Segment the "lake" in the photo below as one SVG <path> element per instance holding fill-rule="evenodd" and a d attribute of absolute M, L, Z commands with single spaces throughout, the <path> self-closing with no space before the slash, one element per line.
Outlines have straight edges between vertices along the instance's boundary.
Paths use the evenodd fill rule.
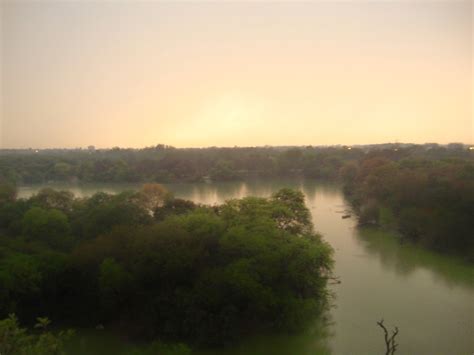
<path fill-rule="evenodd" d="M 326 331 L 329 335 L 321 336 L 319 332 L 288 336 L 283 335 L 262 337 L 249 340 L 234 349 L 225 351 L 220 350 L 214 354 L 274 354 L 289 355 L 329 353 L 334 354 L 383 354 L 385 350 L 382 331 L 375 323 L 383 317 L 387 327 L 398 326 L 400 331 L 397 338 L 399 346 L 396 354 L 473 354 L 474 347 L 474 267 L 457 258 L 437 254 L 406 243 L 402 244 L 388 232 L 373 228 L 357 229 L 355 216 L 345 219 L 341 218 L 350 208 L 343 195 L 340 187 L 333 184 L 301 180 L 262 180 L 247 182 L 164 184 L 175 196 L 207 204 L 221 203 L 227 199 L 249 196 L 268 196 L 284 186 L 299 189 L 305 194 L 307 206 L 311 211 L 315 229 L 322 234 L 335 250 L 335 274 L 342 282 L 331 287 L 335 295 L 334 305 L 330 312 L 331 324 Z M 88 185 L 46 185 L 54 188 L 71 190 L 77 196 L 88 196 L 98 191 L 114 193 L 129 189 L 137 189 L 139 185 L 109 184 L 92 184 Z M 19 197 L 29 197 L 45 185 L 19 187 Z M 120 345 L 108 344 L 99 353 L 118 353 Z"/>

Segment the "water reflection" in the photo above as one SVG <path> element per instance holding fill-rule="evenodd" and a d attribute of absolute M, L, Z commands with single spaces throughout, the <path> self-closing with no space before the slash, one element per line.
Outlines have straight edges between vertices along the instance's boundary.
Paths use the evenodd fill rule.
<path fill-rule="evenodd" d="M 394 237 L 383 231 L 368 228 L 358 229 L 354 218 L 341 219 L 342 215 L 349 207 L 338 185 L 311 181 L 279 179 L 242 182 L 183 184 L 169 184 L 165 186 L 178 197 L 193 200 L 194 202 L 210 204 L 221 203 L 228 199 L 249 196 L 268 196 L 282 187 L 298 188 L 304 192 L 316 228 L 335 249 L 335 274 L 340 277 L 342 284 L 331 287 L 336 295 L 336 307 L 331 310 L 331 320 L 335 323 L 324 333 L 308 333 L 296 336 L 280 335 L 249 340 L 237 348 L 217 353 L 230 355 L 239 354 L 325 354 L 331 352 L 335 354 L 381 354 L 383 349 L 383 340 L 375 322 L 384 316 L 388 325 L 398 325 L 400 329 L 400 354 L 468 354 L 474 352 L 474 302 L 473 267 L 458 259 L 441 255 L 406 244 L 401 245 Z M 71 190 L 78 196 L 89 196 L 98 191 L 104 191 L 114 193 L 130 189 L 138 189 L 141 185 L 107 184 L 88 185 L 56 185 L 51 187 Z M 40 186 L 20 188 L 20 197 L 26 197 L 39 190 Z M 328 332 L 332 333 L 330 337 L 324 340 Z"/>
<path fill-rule="evenodd" d="M 198 355 L 266 355 L 270 354 L 275 355 L 322 355 L 331 354 L 330 346 L 327 342 L 327 328 L 317 327 L 303 334 L 297 335 L 290 335 L 284 334 L 256 337 L 243 342 L 241 344 L 232 346 L 228 348 L 210 351 L 199 351 L 195 353 Z"/>
<path fill-rule="evenodd" d="M 472 265 L 459 258 L 442 255 L 421 248 L 408 243 L 401 243 L 397 240 L 397 236 L 389 232 L 380 230 L 375 228 L 359 228 L 355 234 L 358 239 L 365 250 L 373 256 L 377 257 L 381 265 L 389 271 L 394 271 L 402 275 L 409 275 L 420 269 L 430 270 L 435 281 L 443 282 L 450 287 L 461 285 L 470 287 L 474 287 L 474 271 Z"/>

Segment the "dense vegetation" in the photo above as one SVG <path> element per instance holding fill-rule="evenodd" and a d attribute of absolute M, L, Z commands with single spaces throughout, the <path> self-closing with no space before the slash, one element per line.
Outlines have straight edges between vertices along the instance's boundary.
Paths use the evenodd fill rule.
<path fill-rule="evenodd" d="M 73 330 L 55 332 L 49 331 L 48 326 L 51 321 L 47 318 L 38 317 L 34 327 L 40 331 L 36 333 L 27 332 L 27 329 L 21 327 L 16 316 L 12 314 L 0 321 L 0 354 L 5 355 L 60 355 L 64 354 L 65 344 L 73 334 Z"/>
<path fill-rule="evenodd" d="M 301 148 L 275 148 L 271 147 L 251 148 L 217 148 L 195 149 L 177 149 L 167 146 L 159 145 L 155 147 L 142 149 L 76 150 L 43 150 L 36 152 L 32 150 L 24 150 L 0 151 L 0 176 L 18 183 L 35 183 L 53 181 L 114 182 L 153 182 L 198 181 L 210 179 L 220 181 L 240 179 L 250 177 L 259 177 L 301 175 L 314 178 L 330 178 L 335 176 L 345 160 L 361 157 L 362 151 L 358 149 L 322 148 L 309 147 Z"/>
<path fill-rule="evenodd" d="M 28 199 L 16 199 L 14 188 L 3 184 L 0 194 L 0 319 L 14 312 L 24 324 L 32 324 L 38 315 L 47 316 L 60 326 L 94 327 L 99 324 L 137 338 L 184 341 L 194 344 L 220 344 L 233 341 L 250 333 L 277 331 L 295 331 L 304 328 L 324 311 L 328 300 L 326 285 L 332 265 L 331 248 L 314 232 L 302 193 L 284 188 L 269 198 L 247 198 L 229 201 L 219 206 L 198 206 L 191 202 L 173 198 L 161 185 L 148 184 L 140 191 L 110 195 L 100 192 L 89 198 L 78 199 L 68 192 L 45 189 Z"/>
<path fill-rule="evenodd" d="M 28 199 L 17 199 L 15 183 L 59 181 L 99 181 L 104 182 L 232 180 L 254 177 L 298 176 L 340 180 L 361 224 L 372 224 L 399 231 L 399 238 L 441 251 L 462 254 L 474 262 L 474 152 L 461 145 L 389 145 L 368 147 L 296 148 L 240 148 L 178 149 L 162 146 L 140 150 L 120 149 L 78 151 L 7 151 L 0 154 L 0 320 L 0 354 L 62 354 L 69 334 L 40 329 L 29 333 L 18 325 L 33 326 L 38 316 L 48 316 L 60 327 L 102 327 L 137 339 L 156 340 L 136 353 L 189 354 L 189 348 L 182 341 L 196 346 L 221 344 L 235 341 L 251 333 L 300 330 L 322 314 L 328 303 L 327 283 L 332 265 L 331 248 L 314 233 L 302 193 L 284 189 L 269 198 L 249 198 L 229 201 L 219 206 L 204 206 L 174 197 L 159 184 L 145 184 L 141 191 L 113 195 L 98 193 L 89 198 L 75 198 L 70 192 L 45 189 Z"/>
<path fill-rule="evenodd" d="M 382 152 L 369 154 L 359 161 L 347 163 L 341 170 L 341 175 L 345 183 L 345 191 L 358 212 L 360 224 L 375 224 L 399 231 L 402 238 L 437 250 L 465 255 L 474 262 L 474 161 L 466 159 L 415 159 L 411 158 L 395 159 Z"/>
<path fill-rule="evenodd" d="M 413 159 L 439 160 L 444 159 L 473 159 L 474 152 L 461 144 L 452 144 L 445 146 L 434 144 L 419 145 L 407 144 L 386 144 L 382 145 L 321 147 L 271 147 L 178 149 L 163 145 L 141 149 L 85 149 L 63 150 L 56 149 L 44 150 L 0 150 L 0 179 L 21 184 L 40 183 L 56 181 L 107 182 L 192 182 L 206 180 L 222 181 L 259 177 L 302 176 L 307 178 L 328 179 L 338 178 L 340 170 L 347 162 L 361 160 L 373 154 L 392 160 Z"/>
<path fill-rule="evenodd" d="M 50 325 L 51 321 L 45 317 L 39 317 L 33 329 L 29 329 L 22 327 L 19 323 L 18 319 L 14 314 L 10 314 L 7 318 L 0 320 L 0 354 L 5 355 L 65 355 L 71 352 L 77 353 L 73 339 L 75 335 L 75 331 L 71 329 L 66 330 L 54 331 L 50 329 Z M 130 345 L 120 354 L 135 355 L 191 355 L 191 349 L 186 345 L 182 343 L 165 343 L 161 341 L 152 341 L 154 342 L 145 343 L 138 345 Z M 83 353 L 88 353 L 89 349 L 86 347 Z"/>
<path fill-rule="evenodd" d="M 454 143 L 444 146 L 433 144 L 418 145 L 408 144 L 393 144 L 347 147 L 263 147 L 235 148 L 179 149 L 163 145 L 142 149 L 124 149 L 96 150 L 91 147 L 86 150 L 3 150 L 0 155 L 0 179 L 18 184 L 55 181 L 113 182 L 162 182 L 215 180 L 220 181 L 259 177 L 299 176 L 309 178 L 342 180 L 347 194 L 358 212 L 362 224 L 373 223 L 398 230 L 404 238 L 439 250 L 467 254 L 474 260 L 473 243 L 473 211 L 474 151 L 463 145 Z M 70 242 L 64 235 L 80 233 L 91 236 L 106 231 L 112 221 L 104 227 L 93 224 L 78 227 L 75 221 L 67 224 L 58 212 L 35 209 L 28 212 L 22 228 L 33 228 L 32 221 L 39 219 L 54 220 L 54 229 L 45 224 L 43 228 L 50 230 L 49 237 L 52 243 L 66 244 Z M 116 198 L 108 207 L 124 220 L 136 218 L 135 223 L 141 224 L 149 217 L 146 213 L 142 215 L 129 212 L 135 207 Z M 9 213 L 20 213 L 21 205 L 14 205 Z M 66 228 L 84 228 L 80 232 L 76 230 L 66 233 Z M 90 202 L 92 210 L 95 205 L 96 196 Z M 180 208 L 187 208 L 185 202 L 180 201 Z M 40 232 L 23 230 L 28 235 Z M 8 228 L 20 228 L 13 225 Z"/>

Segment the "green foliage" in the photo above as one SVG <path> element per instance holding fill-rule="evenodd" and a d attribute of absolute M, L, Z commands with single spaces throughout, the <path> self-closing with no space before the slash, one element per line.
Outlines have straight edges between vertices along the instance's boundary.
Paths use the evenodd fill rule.
<path fill-rule="evenodd" d="M 326 284 L 332 268 L 332 250 L 313 230 L 302 192 L 284 189 L 269 198 L 247 198 L 229 201 L 220 206 L 198 206 L 191 202 L 173 198 L 159 185 L 149 185 L 138 193 L 130 192 L 114 195 L 99 193 L 89 198 L 79 199 L 50 190 L 45 190 L 26 201 L 20 200 L 14 203 L 27 204 L 11 217 L 21 221 L 21 234 L 0 238 L 0 317 L 15 311 L 24 319 L 31 322 L 37 313 L 48 314 L 76 325 L 93 327 L 97 324 L 112 325 L 134 336 L 149 339 L 179 340 L 201 344 L 220 344 L 236 340 L 250 333 L 274 330 L 289 332 L 303 329 L 324 311 L 328 303 Z M 48 332 L 48 319 L 38 317 L 36 326 L 46 333 L 38 338 L 38 343 L 45 347 L 53 347 L 54 340 Z M 167 354 L 186 353 L 187 348 L 182 346 L 166 346 L 159 343 L 149 351 Z M 66 247 L 62 243 L 70 238 L 73 242 Z"/>
<path fill-rule="evenodd" d="M 23 305 L 27 304 L 29 299 L 40 296 L 41 284 L 43 277 L 38 260 L 32 256 L 21 253 L 12 253 L 1 259 L 0 266 L 0 314 L 5 315 L 11 312 L 18 312 Z"/>
<path fill-rule="evenodd" d="M 23 233 L 29 239 L 43 242 L 54 248 L 64 249 L 71 245 L 70 232 L 70 227 L 68 217 L 61 211 L 54 209 L 47 210 L 39 207 L 33 207 L 24 214 L 22 221 Z"/>
<path fill-rule="evenodd" d="M 396 161 L 388 154 L 378 154 L 372 153 L 370 157 L 361 160 L 357 168 L 347 168 L 357 172 L 356 176 L 345 183 L 345 191 L 358 211 L 360 224 L 379 224 L 383 226 L 398 230 L 406 239 L 437 250 L 465 254 L 469 259 L 474 260 L 474 218 L 474 181 L 473 177 L 474 163 L 470 160 L 451 159 L 447 160 L 403 159 Z"/>
<path fill-rule="evenodd" d="M 127 304 L 129 308 L 117 308 L 108 317 L 127 319 L 141 317 L 140 324 L 146 324 L 151 336 L 177 337 L 199 342 L 220 343 L 245 334 L 249 331 L 269 329 L 292 330 L 301 329 L 324 309 L 327 303 L 326 281 L 332 265 L 331 250 L 312 230 L 302 195 L 289 190 L 282 190 L 270 199 L 250 198 L 229 201 L 217 209 L 217 213 L 210 209 L 195 209 L 183 215 L 173 215 L 154 225 L 131 229 L 117 229 L 82 246 L 75 253 L 76 261 L 88 269 L 99 264 L 99 282 L 101 293 L 109 299 L 108 305 Z M 132 279 L 134 283 L 134 293 L 125 291 Z"/>
<path fill-rule="evenodd" d="M 33 334 L 28 334 L 27 330 L 19 326 L 18 320 L 14 314 L 10 314 L 8 318 L 0 320 L 0 354 L 5 355 L 60 355 L 65 354 L 64 349 L 65 342 L 73 335 L 73 331 L 69 330 L 60 332 L 55 334 L 46 330 L 47 326 L 51 321 L 47 318 L 38 318 L 38 323 L 43 332 L 39 335 Z"/>
<path fill-rule="evenodd" d="M 233 148 L 180 149 L 162 145 L 142 149 L 122 149 L 116 148 L 108 150 L 43 150 L 37 153 L 26 150 L 5 151 L 0 157 L 0 178 L 16 179 L 20 183 L 34 183 L 54 181 L 113 182 L 177 182 L 203 181 L 209 178 L 216 181 L 226 181 L 259 176 L 263 177 L 274 176 L 304 176 L 318 178 L 335 178 L 344 161 L 361 157 L 364 151 L 358 149 L 346 149 L 330 147 L 281 148 L 263 147 Z"/>
<path fill-rule="evenodd" d="M 171 215 L 178 215 L 185 214 L 192 211 L 198 207 L 196 204 L 191 201 L 177 198 L 173 198 L 165 200 L 163 206 L 156 208 L 154 212 L 154 216 L 155 220 L 160 221 Z"/>
<path fill-rule="evenodd" d="M 378 224 L 379 222 L 380 213 L 380 209 L 377 203 L 373 198 L 365 203 L 360 207 L 359 214 L 359 223 L 364 225 L 365 224 Z"/>
<path fill-rule="evenodd" d="M 41 329 L 41 330 L 45 331 L 47 328 L 51 323 L 51 321 L 46 317 L 38 317 L 37 320 L 37 322 L 34 327 L 37 328 Z"/>
<path fill-rule="evenodd" d="M 128 354 L 131 355 L 189 355 L 192 353 L 190 348 L 186 345 L 182 343 L 166 343 L 159 341 L 154 341 L 149 345 L 143 348 L 138 349 L 133 351 Z"/>
<path fill-rule="evenodd" d="M 391 209 L 387 207 L 383 206 L 382 206 L 378 208 L 379 214 L 378 218 L 380 225 L 385 227 L 389 229 L 395 229 L 397 226 L 397 221 L 396 217 Z"/>
<path fill-rule="evenodd" d="M 127 297 L 129 292 L 132 292 L 132 276 L 129 272 L 125 271 L 121 265 L 116 262 L 113 258 L 107 258 L 100 264 L 99 275 L 99 284 L 102 303 L 104 311 L 113 310 L 123 306 L 122 302 Z"/>
<path fill-rule="evenodd" d="M 70 175 L 73 170 L 73 166 L 70 164 L 63 162 L 57 162 L 54 166 L 53 170 L 55 175 L 58 179 L 65 179 Z"/>
<path fill-rule="evenodd" d="M 1 204 L 14 201 L 16 199 L 17 191 L 16 187 L 14 184 L 8 183 L 2 183 L 0 180 L 0 204 Z"/>
<path fill-rule="evenodd" d="M 172 199 L 170 192 L 165 189 L 162 185 L 158 184 L 145 184 L 137 195 L 137 201 L 140 206 L 151 214 L 158 208 L 162 206 L 168 200 Z"/>
<path fill-rule="evenodd" d="M 10 235 L 20 235 L 22 230 L 22 218 L 26 211 L 31 207 L 29 202 L 24 200 L 19 200 L 11 202 L 0 203 L 0 229 L 6 233 Z"/>
<path fill-rule="evenodd" d="M 273 213 L 273 217 L 276 218 L 277 222 L 281 228 L 290 232 L 298 234 L 305 232 L 309 232 L 312 228 L 311 218 L 309 210 L 306 207 L 304 203 L 304 196 L 302 192 L 286 188 L 279 191 L 272 196 L 273 201 L 278 203 L 280 208 Z"/>
<path fill-rule="evenodd" d="M 114 182 L 185 182 L 206 180 L 225 181 L 253 177 L 301 176 L 320 179 L 335 179 L 342 177 L 345 183 L 350 183 L 358 173 L 349 165 L 366 158 L 376 157 L 397 162 L 405 158 L 433 160 L 450 159 L 472 159 L 473 152 L 468 150 L 466 146 L 447 146 L 385 144 L 353 147 L 344 146 L 340 147 L 271 147 L 221 148 L 177 149 L 169 146 L 159 145 L 142 149 L 74 150 L 42 150 L 37 153 L 30 150 L 4 150 L 0 156 L 0 180 L 15 181 L 21 184 L 55 181 Z"/>
<path fill-rule="evenodd" d="M 80 239 L 92 239 L 108 231 L 117 226 L 134 226 L 151 223 L 152 219 L 150 211 L 142 204 L 142 200 L 139 193 L 129 192 L 125 192 L 115 195 L 111 195 L 100 192 L 87 199 L 77 201 L 76 205 L 71 218 L 75 235 Z"/>
<path fill-rule="evenodd" d="M 35 195 L 30 199 L 31 204 L 35 206 L 40 207 L 44 209 L 56 209 L 61 211 L 64 213 L 72 212 L 71 211 L 73 207 L 74 196 L 72 192 L 68 191 L 57 191 L 51 188 L 43 188 Z"/>
<path fill-rule="evenodd" d="M 230 162 L 226 160 L 219 160 L 212 169 L 210 173 L 210 176 L 212 180 L 219 181 L 223 181 L 234 180 L 238 178 L 238 175 L 232 162 Z"/>
<path fill-rule="evenodd" d="M 0 353 L 7 355 L 14 355 L 21 354 L 28 347 L 31 342 L 31 337 L 26 334 L 26 329 L 20 328 L 18 324 L 18 320 L 14 314 L 10 314 L 8 318 L 0 320 Z"/>

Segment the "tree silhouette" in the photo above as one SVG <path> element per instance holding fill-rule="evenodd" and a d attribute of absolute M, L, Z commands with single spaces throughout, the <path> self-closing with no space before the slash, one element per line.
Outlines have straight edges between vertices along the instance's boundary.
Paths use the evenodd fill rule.
<path fill-rule="evenodd" d="M 397 349 L 398 345 L 395 341 L 396 336 L 397 336 L 399 331 L 397 326 L 394 330 L 392 330 L 392 335 L 389 335 L 389 333 L 387 329 L 384 324 L 383 325 L 384 321 L 382 318 L 382 320 L 377 322 L 378 325 L 383 329 L 384 333 L 384 337 L 386 348 L 386 350 L 385 355 L 393 355 Z"/>

